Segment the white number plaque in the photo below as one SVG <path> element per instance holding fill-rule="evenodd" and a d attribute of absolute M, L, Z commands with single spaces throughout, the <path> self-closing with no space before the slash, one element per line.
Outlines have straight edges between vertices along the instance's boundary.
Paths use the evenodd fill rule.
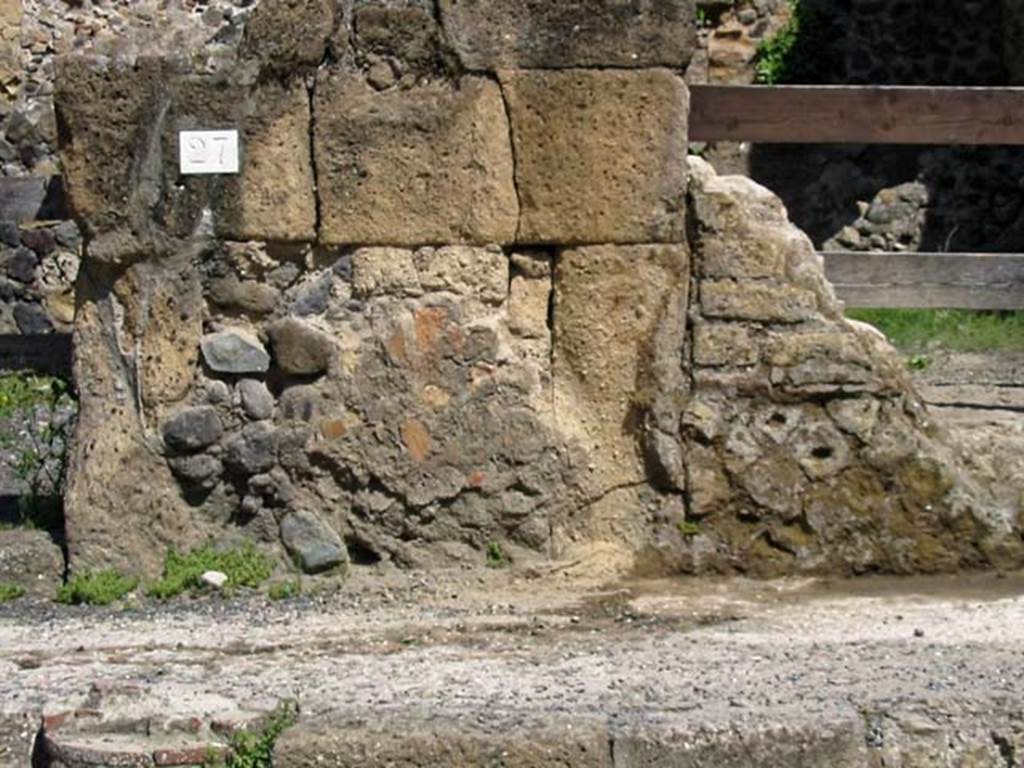
<path fill-rule="evenodd" d="M 180 172 L 184 175 L 211 174 L 237 174 L 239 170 L 239 143 L 237 130 L 217 130 L 215 131 L 182 131 L 179 135 L 180 159 Z"/>

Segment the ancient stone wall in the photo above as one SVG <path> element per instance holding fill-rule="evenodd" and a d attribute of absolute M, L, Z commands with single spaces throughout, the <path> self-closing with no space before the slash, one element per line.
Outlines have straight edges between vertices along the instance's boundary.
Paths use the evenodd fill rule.
<path fill-rule="evenodd" d="M 569 2 L 356 2 L 266 0 L 253 11 L 237 49 L 199 67 L 194 57 L 68 56 L 58 61 L 57 102 L 68 194 L 87 243 L 76 296 L 75 369 L 81 400 L 66 506 L 70 567 L 154 572 L 168 548 L 247 537 L 311 574 L 383 560 L 409 566 L 481 561 L 492 541 L 519 562 L 537 557 L 588 559 L 658 570 L 835 571 L 934 570 L 1019 559 L 1018 511 L 987 506 L 922 413 L 884 342 L 843 319 L 811 246 L 767 190 L 687 158 L 687 68 L 696 39 L 693 2 Z M 186 177 L 178 171 L 178 131 L 199 128 L 238 128 L 243 147 L 240 175 Z"/>
<path fill-rule="evenodd" d="M 200 59 L 212 58 L 236 45 L 253 2 L 224 0 L 208 3 L 168 3 L 155 0 L 1 0 L 0 5 L 0 178 L 34 177 L 41 180 L 60 176 L 61 168 L 57 155 L 58 131 L 53 102 L 55 57 L 77 51 L 106 52 L 125 57 L 143 51 L 190 50 Z M 62 190 L 54 184 L 39 215 L 15 220 L 17 206 L 0 206 L 0 334 L 33 334 L 70 331 L 73 315 L 73 289 L 79 265 L 80 239 L 74 222 L 60 220 Z M 16 195 L 17 187 L 4 187 L 4 195 Z"/>

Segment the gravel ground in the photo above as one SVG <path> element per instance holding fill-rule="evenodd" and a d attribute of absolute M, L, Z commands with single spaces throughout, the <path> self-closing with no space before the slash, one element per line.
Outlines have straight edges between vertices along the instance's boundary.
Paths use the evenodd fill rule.
<path fill-rule="evenodd" d="M 85 706 L 96 683 L 132 684 L 132 695 L 112 702 L 105 717 L 116 720 L 119 712 L 184 717 L 269 708 L 288 697 L 301 703 L 303 726 L 313 733 L 325 723 L 375 723 L 403 734 L 432 723 L 467 729 L 540 722 L 647 722 L 666 717 L 693 728 L 729 729 L 738 724 L 780 724 L 789 720 L 864 723 L 870 717 L 924 718 L 932 732 L 954 717 L 996 733 L 996 722 L 1024 712 L 1024 575 L 966 575 L 958 577 L 830 583 L 810 580 L 769 582 L 684 580 L 601 585 L 505 572 L 435 576 L 367 573 L 359 573 L 345 592 L 275 604 L 256 598 L 227 601 L 211 599 L 130 610 L 57 608 L 43 603 L 22 602 L 0 608 L 0 717 L 9 721 Z M 31 739 L 31 727 L 14 739 Z M 302 745 L 318 742 L 307 733 Z"/>

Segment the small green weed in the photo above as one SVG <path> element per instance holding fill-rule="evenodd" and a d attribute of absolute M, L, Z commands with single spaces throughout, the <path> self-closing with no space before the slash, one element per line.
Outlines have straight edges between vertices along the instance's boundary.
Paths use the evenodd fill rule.
<path fill-rule="evenodd" d="M 20 586 L 8 583 L 0 582 L 0 604 L 12 601 L 25 595 L 25 590 Z"/>
<path fill-rule="evenodd" d="M 980 352 L 1024 350 L 1024 312 L 982 312 L 963 310 L 918 310 L 860 309 L 847 312 L 848 317 L 874 325 L 882 331 L 897 348 L 908 354 L 915 354 L 938 350 Z"/>
<path fill-rule="evenodd" d="M 0 375 L 0 418 L 8 417 L 16 411 L 62 401 L 68 396 L 68 388 L 66 382 L 58 378 L 18 373 Z"/>
<path fill-rule="evenodd" d="M 685 521 L 677 523 L 677 529 L 684 538 L 692 538 L 701 534 L 701 528 L 696 522 L 690 521 Z"/>
<path fill-rule="evenodd" d="M 758 48 L 755 61 L 755 80 L 758 84 L 775 85 L 783 83 L 820 82 L 817 78 L 830 72 L 835 54 L 833 19 L 822 9 L 815 4 L 797 0 L 789 0 L 790 18 L 786 25 L 774 35 L 764 40 Z"/>
<path fill-rule="evenodd" d="M 284 731 L 296 722 L 299 708 L 295 702 L 284 702 L 274 713 L 265 727 L 259 732 L 240 731 L 232 739 L 231 751 L 225 761 L 207 760 L 206 768 L 272 768 L 272 758 L 275 742 Z"/>
<path fill-rule="evenodd" d="M 96 572 L 87 572 L 73 578 L 58 590 L 56 601 L 67 605 L 108 605 L 122 598 L 136 588 L 137 580 L 111 570 Z"/>
<path fill-rule="evenodd" d="M 498 569 L 506 567 L 510 564 L 510 560 L 499 542 L 495 541 L 491 541 L 487 543 L 486 556 L 486 564 L 488 568 Z"/>
<path fill-rule="evenodd" d="M 795 0 L 791 4 L 793 10 L 790 21 L 775 35 L 762 42 L 757 52 L 755 68 L 755 77 L 757 84 L 774 85 L 780 83 L 784 78 L 787 67 L 787 62 L 797 42 L 800 31 L 800 22 L 799 3 Z"/>
<path fill-rule="evenodd" d="M 278 582 L 271 584 L 268 590 L 268 595 L 271 600 L 283 600 L 298 597 L 302 592 L 302 586 L 301 579 L 297 577 L 290 580 Z"/>
<path fill-rule="evenodd" d="M 243 547 L 218 551 L 210 542 L 184 555 L 171 549 L 166 556 L 162 578 L 147 587 L 147 594 L 158 599 L 168 599 L 189 590 L 201 588 L 201 575 L 208 571 L 220 571 L 229 577 L 224 589 L 230 590 L 240 586 L 257 588 L 270 577 L 272 570 L 271 560 L 248 541 Z"/>
<path fill-rule="evenodd" d="M 920 354 L 910 356 L 907 360 L 907 367 L 914 371 L 921 371 L 925 370 L 931 366 L 932 360 L 929 356 Z"/>

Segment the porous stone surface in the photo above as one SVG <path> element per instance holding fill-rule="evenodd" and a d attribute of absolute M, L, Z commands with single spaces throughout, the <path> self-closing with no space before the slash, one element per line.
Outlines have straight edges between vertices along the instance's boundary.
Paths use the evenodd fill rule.
<path fill-rule="evenodd" d="M 690 492 L 689 517 L 695 524 L 684 548 L 692 566 L 730 569 L 729 560 L 753 572 L 809 568 L 862 573 L 868 571 L 911 572 L 947 570 L 1020 556 L 1019 522 L 987 504 L 953 451 L 951 441 L 935 427 L 907 380 L 901 361 L 876 333 L 844 320 L 810 241 L 788 222 L 784 209 L 772 194 L 744 177 L 719 177 L 700 159 L 690 159 L 695 273 L 693 393 L 682 415 L 682 439 Z M 723 278 L 724 263 L 732 266 L 730 279 Z"/>
<path fill-rule="evenodd" d="M 312 240 L 316 218 L 310 146 L 308 93 L 298 79 L 285 86 L 275 81 L 252 83 L 242 69 L 230 75 L 194 75 L 165 60 L 143 59 L 133 66 L 89 57 L 68 57 L 60 59 L 57 97 L 62 117 L 74 139 L 64 146 L 63 157 L 70 205 L 78 219 L 87 223 L 90 234 L 121 238 L 108 256 L 112 262 L 139 260 L 148 250 L 169 248 L 168 238 L 186 238 L 203 229 L 234 239 Z M 239 174 L 180 177 L 178 131 L 224 125 L 238 128 L 247 157 Z"/>
<path fill-rule="evenodd" d="M 694 4 L 689 0 L 604 0 L 582 3 L 577 0 L 500 0 L 489 2 L 474 0 L 441 0 L 440 7 L 444 29 L 463 66 L 472 70 L 494 71 L 500 69 L 559 69 L 577 67 L 610 68 L 642 68 L 662 66 L 684 70 L 691 57 L 696 39 Z"/>
<path fill-rule="evenodd" d="M 359 0 L 353 4 L 351 16 L 351 41 L 355 54 L 369 66 L 370 81 L 377 87 L 388 87 L 395 84 L 405 74 L 435 72 L 446 67 L 443 35 L 432 0 L 413 0 L 409 2 L 367 2 Z"/>
<path fill-rule="evenodd" d="M 669 70 L 599 71 L 577 69 L 565 71 L 504 71 L 499 74 L 509 111 L 515 154 L 516 185 L 522 209 L 517 240 L 522 243 L 551 243 L 568 244 L 677 242 L 685 239 L 685 201 L 688 94 L 681 77 Z"/>
<path fill-rule="evenodd" d="M 500 90 L 492 80 L 467 75 L 456 83 L 433 82 L 407 89 L 376 90 L 357 73 L 324 71 L 318 80 L 315 98 L 315 147 L 323 217 L 320 236 L 326 244 L 405 245 L 460 243 L 508 243 L 514 240 L 518 215 L 508 123 Z"/>
<path fill-rule="evenodd" d="M 266 62 L 267 66 L 274 72 L 290 74 L 297 68 L 314 67 L 321 63 L 327 50 L 327 43 L 334 31 L 339 3 L 334 0 L 272 0 L 257 5 L 246 22 L 243 51 Z"/>
<path fill-rule="evenodd" d="M 627 541 L 638 547 L 649 538 L 650 519 L 639 511 L 643 505 L 627 500 L 636 490 L 648 484 L 649 476 L 642 435 L 659 420 L 671 430 L 678 422 L 679 406 L 686 394 L 683 354 L 689 283 L 689 254 L 686 245 L 657 246 L 596 246 L 567 250 L 559 256 L 554 276 L 553 378 L 555 420 L 562 437 L 581 446 L 589 460 L 581 482 L 594 512 L 586 523 L 590 537 Z"/>

